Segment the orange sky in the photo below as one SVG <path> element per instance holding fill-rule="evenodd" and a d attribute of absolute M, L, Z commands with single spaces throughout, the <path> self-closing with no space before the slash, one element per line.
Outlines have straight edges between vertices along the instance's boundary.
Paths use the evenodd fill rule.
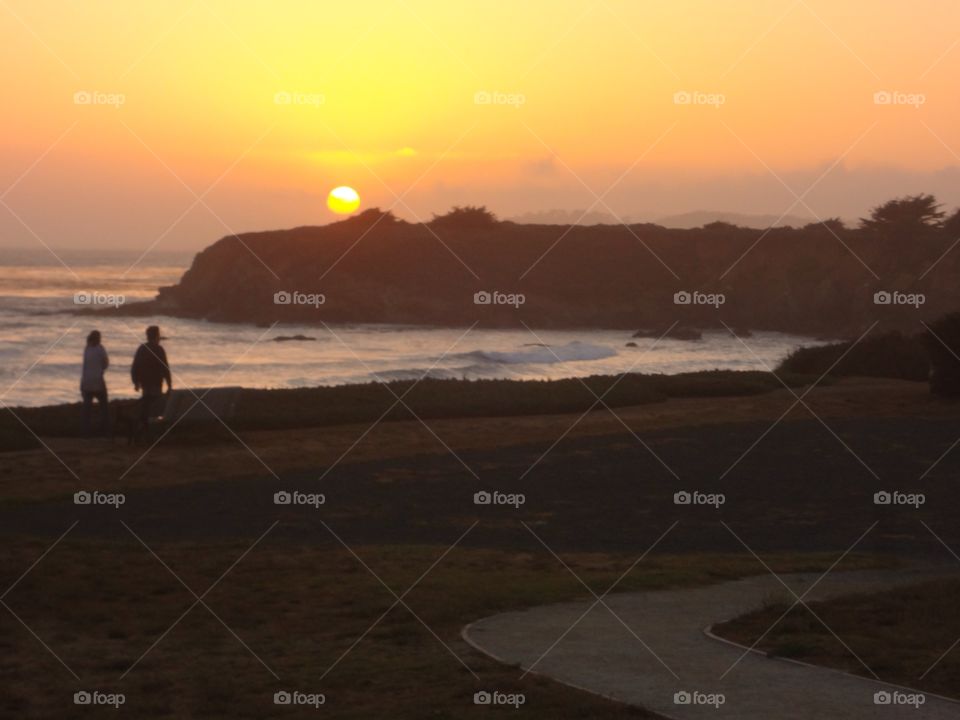
<path fill-rule="evenodd" d="M 303 2 L 82 2 L 3 0 L 0 10 L 3 85 L 0 244 L 174 249 L 202 247 L 227 232 L 329 222 L 323 198 L 334 185 L 357 187 L 364 206 L 390 207 L 409 220 L 444 211 L 453 203 L 485 203 L 502 216 L 555 208 L 593 210 L 649 219 L 685 210 L 710 209 L 782 214 L 802 195 L 825 172 L 818 184 L 789 214 L 854 217 L 891 195 L 930 189 L 951 207 L 957 204 L 960 156 L 960 4 L 952 0 L 917 0 L 907 3 L 854 0 L 551 0 Z"/>

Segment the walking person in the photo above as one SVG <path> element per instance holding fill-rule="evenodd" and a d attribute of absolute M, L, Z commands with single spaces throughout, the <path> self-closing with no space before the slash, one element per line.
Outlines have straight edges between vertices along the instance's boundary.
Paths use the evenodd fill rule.
<path fill-rule="evenodd" d="M 164 348 L 160 344 L 161 336 L 159 326 L 149 326 L 146 330 L 147 342 L 140 345 L 136 351 L 131 369 L 131 377 L 136 391 L 142 391 L 139 416 L 140 430 L 146 431 L 150 417 L 156 416 L 155 407 L 163 394 L 163 383 L 166 382 L 168 391 L 172 389 L 171 373 Z"/>
<path fill-rule="evenodd" d="M 88 335 L 84 351 L 80 387 L 83 404 L 82 409 L 82 422 L 83 434 L 87 436 L 91 435 L 91 418 L 93 401 L 97 400 L 99 416 L 97 434 L 102 435 L 107 434 L 109 423 L 109 416 L 108 395 L 104 375 L 109 366 L 109 359 L 108 354 L 101 342 L 101 333 L 97 330 L 93 330 Z"/>

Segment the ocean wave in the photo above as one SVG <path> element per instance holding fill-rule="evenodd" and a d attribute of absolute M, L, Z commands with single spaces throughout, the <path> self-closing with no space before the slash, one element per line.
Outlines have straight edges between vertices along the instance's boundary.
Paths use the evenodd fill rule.
<path fill-rule="evenodd" d="M 550 364 L 568 362 L 578 362 L 604 359 L 616 356 L 617 352 L 609 346 L 598 345 L 577 341 L 573 341 L 564 345 L 544 347 L 538 345 L 515 351 L 475 351 L 461 354 L 459 357 L 490 363 L 501 364 Z"/>

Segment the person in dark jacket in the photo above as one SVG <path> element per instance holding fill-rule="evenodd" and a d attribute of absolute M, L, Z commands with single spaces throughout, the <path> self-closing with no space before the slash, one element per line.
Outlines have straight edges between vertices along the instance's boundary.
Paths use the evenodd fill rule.
<path fill-rule="evenodd" d="M 135 390 L 142 391 L 140 410 L 140 421 L 143 426 L 147 425 L 150 417 L 159 414 L 153 411 L 163 393 L 163 383 L 166 382 L 168 391 L 172 389 L 171 373 L 164 348 L 160 344 L 160 330 L 158 326 L 149 326 L 146 331 L 147 342 L 138 346 L 131 369 L 131 376 Z"/>

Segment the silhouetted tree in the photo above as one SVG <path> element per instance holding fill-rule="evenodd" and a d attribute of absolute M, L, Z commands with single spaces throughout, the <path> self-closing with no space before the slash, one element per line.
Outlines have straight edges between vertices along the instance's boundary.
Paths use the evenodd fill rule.
<path fill-rule="evenodd" d="M 355 215 L 348 217 L 338 223 L 353 228 L 358 232 L 364 233 L 373 230 L 374 228 L 381 229 L 396 225 L 401 221 L 389 210 L 385 211 L 379 208 L 369 208 Z"/>
<path fill-rule="evenodd" d="M 719 231 L 737 230 L 740 226 L 724 221 L 717 220 L 712 222 L 707 223 L 702 226 L 704 230 Z"/>
<path fill-rule="evenodd" d="M 449 212 L 443 215 L 435 215 L 428 225 L 435 226 L 457 228 L 486 228 L 497 224 L 497 217 L 484 206 L 454 206 Z"/>
<path fill-rule="evenodd" d="M 861 218 L 860 227 L 869 232 L 889 237 L 900 238 L 907 238 L 918 235 L 926 235 L 942 226 L 942 221 L 945 215 L 935 197 L 928 193 L 891 200 L 873 209 L 869 218 Z"/>
<path fill-rule="evenodd" d="M 960 238 L 960 209 L 958 209 L 943 222 L 943 230 L 948 239 L 953 240 Z"/>
<path fill-rule="evenodd" d="M 832 217 L 817 223 L 806 226 L 809 228 L 812 226 L 819 226 L 838 235 L 846 230 L 846 227 L 842 219 L 836 217 Z"/>
<path fill-rule="evenodd" d="M 378 222 L 381 224 L 393 224 L 400 220 L 389 210 L 385 211 L 379 208 L 369 208 L 354 216 L 347 219 L 347 222 L 359 221 L 363 223 Z"/>
<path fill-rule="evenodd" d="M 929 329 L 924 335 L 924 342 L 930 362 L 930 373 L 929 378 L 931 392 L 938 395 L 954 397 L 960 396 L 960 313 L 952 313 L 930 324 Z"/>

